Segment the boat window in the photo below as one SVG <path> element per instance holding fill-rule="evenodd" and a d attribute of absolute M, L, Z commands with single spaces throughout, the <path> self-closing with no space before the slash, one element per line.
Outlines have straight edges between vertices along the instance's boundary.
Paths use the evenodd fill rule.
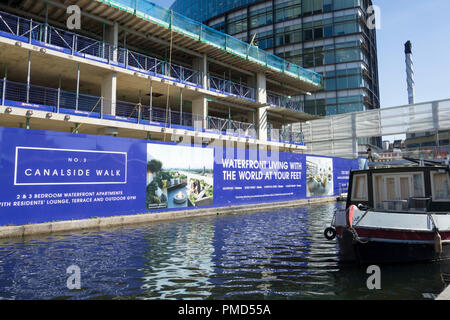
<path fill-rule="evenodd" d="M 391 211 L 410 211 L 412 210 L 417 211 L 415 199 L 417 199 L 425 197 L 424 182 L 423 173 L 400 173 L 398 174 L 374 174 L 374 203 L 375 209 Z M 420 210 L 424 210 L 424 208 L 420 208 Z"/>
<path fill-rule="evenodd" d="M 367 201 L 368 199 L 367 186 L 367 175 L 365 174 L 359 174 L 361 175 L 356 175 L 353 177 L 352 196 L 352 200 L 355 201 Z"/>
<path fill-rule="evenodd" d="M 433 200 L 436 201 L 450 201 L 450 176 L 448 172 L 432 172 L 431 178 L 432 186 L 432 190 Z"/>

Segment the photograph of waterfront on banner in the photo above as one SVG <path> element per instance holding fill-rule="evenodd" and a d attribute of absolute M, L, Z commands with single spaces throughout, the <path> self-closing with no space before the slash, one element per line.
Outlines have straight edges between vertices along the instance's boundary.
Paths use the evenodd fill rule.
<path fill-rule="evenodd" d="M 333 159 L 331 158 L 314 157 L 306 156 L 307 172 L 307 197 L 331 196 L 334 194 L 333 181 Z"/>
<path fill-rule="evenodd" d="M 213 183 L 214 151 L 212 148 L 206 148 L 192 147 L 158 144 L 147 144 L 147 190 L 146 205 L 148 209 L 177 208 L 203 206 L 209 206 L 213 204 Z"/>

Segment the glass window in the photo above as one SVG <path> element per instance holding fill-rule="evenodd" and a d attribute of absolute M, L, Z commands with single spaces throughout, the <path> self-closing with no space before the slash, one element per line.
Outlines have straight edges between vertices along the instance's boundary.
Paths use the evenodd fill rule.
<path fill-rule="evenodd" d="M 315 66 L 322 66 L 324 63 L 324 57 L 323 52 L 316 52 L 315 55 L 314 59 L 315 61 Z"/>
<path fill-rule="evenodd" d="M 323 32 L 324 33 L 324 37 L 331 37 L 333 34 L 333 30 L 332 26 L 325 26 Z"/>
<path fill-rule="evenodd" d="M 336 90 L 336 78 L 325 78 L 325 90 Z"/>
<path fill-rule="evenodd" d="M 304 67 L 307 68 L 314 67 L 314 54 L 305 54 L 304 57 Z"/>
<path fill-rule="evenodd" d="M 309 30 L 304 30 L 304 39 L 305 41 L 312 40 L 313 38 L 313 33 L 312 29 L 307 29 Z"/>
<path fill-rule="evenodd" d="M 323 11 L 325 12 L 329 12 L 333 10 L 333 0 L 323 0 Z"/>
<path fill-rule="evenodd" d="M 328 116 L 337 115 L 337 106 L 327 106 L 327 114 Z"/>
<path fill-rule="evenodd" d="M 314 39 L 319 39 L 323 38 L 323 28 L 321 27 L 319 28 L 315 28 L 314 31 Z"/>
<path fill-rule="evenodd" d="M 322 12 L 323 4 L 323 0 L 314 0 L 313 9 L 315 13 L 320 13 Z"/>
<path fill-rule="evenodd" d="M 326 110 L 326 106 L 322 105 L 324 106 L 319 106 L 318 104 L 317 109 L 317 115 L 322 116 L 326 116 L 327 112 Z"/>
<path fill-rule="evenodd" d="M 333 52 L 325 52 L 324 55 L 324 63 L 327 64 L 334 64 L 335 62 L 335 53 Z"/>
<path fill-rule="evenodd" d="M 313 9 L 313 0 L 303 0 L 303 9 L 304 15 L 307 15 L 312 13 Z"/>
<path fill-rule="evenodd" d="M 417 197 L 419 198 L 424 197 L 424 182 L 422 173 L 414 173 L 410 174 L 374 174 L 374 196 L 375 208 L 383 210 L 406 211 L 411 210 L 410 203 L 412 197 Z"/>
<path fill-rule="evenodd" d="M 449 173 L 447 172 L 440 173 L 438 172 L 433 172 L 432 175 L 432 190 L 433 200 L 436 201 L 450 201 L 450 180 Z"/>
<path fill-rule="evenodd" d="M 424 190 L 424 183 L 423 178 L 421 174 L 415 174 L 413 177 L 413 189 L 414 197 L 425 197 Z"/>
<path fill-rule="evenodd" d="M 316 110 L 314 105 L 310 106 L 305 106 L 305 111 L 306 113 L 316 115 Z"/>
<path fill-rule="evenodd" d="M 352 196 L 352 200 L 368 201 L 367 190 L 367 177 L 366 173 L 361 175 L 355 175 L 353 178 Z"/>

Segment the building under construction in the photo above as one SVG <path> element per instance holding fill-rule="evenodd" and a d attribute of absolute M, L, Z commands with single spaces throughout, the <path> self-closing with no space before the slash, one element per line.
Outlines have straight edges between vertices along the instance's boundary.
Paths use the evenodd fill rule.
<path fill-rule="evenodd" d="M 1 160 L 0 187 L 4 191 L 0 196 L 0 236 L 73 229 L 82 226 L 114 225 L 180 216 L 196 214 L 217 214 L 219 210 L 260 210 L 262 205 L 291 206 L 293 202 L 309 203 L 311 198 L 333 198 L 347 186 L 350 169 L 358 167 L 358 160 L 307 155 L 302 130 L 294 131 L 289 124 L 306 122 L 319 117 L 304 112 L 301 103 L 288 97 L 315 92 L 323 87 L 322 76 L 228 35 L 145 0 L 81 0 L 23 0 L 0 5 L 0 68 L 5 71 L 0 83 L 0 156 Z M 177 211 L 163 217 L 148 214 L 162 211 Z M 27 226 L 31 223 L 46 226 L 9 228 L 5 225 Z M 63 224 L 53 225 L 52 221 L 67 221 Z"/>
<path fill-rule="evenodd" d="M 301 104 L 282 97 L 288 89 L 290 95 L 315 91 L 322 87 L 322 77 L 239 40 L 146 1 L 56 1 L 26 0 L 0 6 L 0 65 L 4 72 L 4 78 L 0 81 L 1 103 L 12 107 L 0 119 L 0 125 L 138 138 L 171 141 L 173 135 L 197 136 L 207 139 L 227 139 L 255 144 L 272 145 L 285 149 L 302 150 L 302 134 L 287 129 L 287 124 L 315 118 L 303 112 Z M 66 10 L 73 3 L 81 8 L 81 29 L 67 30 L 66 23 L 70 15 Z M 279 99 L 267 100 L 267 91 L 280 92 Z"/>

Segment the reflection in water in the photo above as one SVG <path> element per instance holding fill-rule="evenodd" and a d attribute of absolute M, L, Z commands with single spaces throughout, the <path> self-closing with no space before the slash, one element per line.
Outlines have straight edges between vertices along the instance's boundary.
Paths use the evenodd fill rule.
<path fill-rule="evenodd" d="M 405 266 L 381 266 L 381 277 L 382 291 L 369 291 L 366 286 L 367 276 L 365 268 L 339 265 L 335 242 L 325 240 L 322 233 L 325 227 L 329 225 L 333 211 L 342 204 L 326 204 L 299 208 L 260 213 L 200 218 L 135 227 L 37 237 L 21 240 L 0 240 L 0 298 L 13 299 L 163 299 L 324 299 L 416 299 L 429 298 L 443 290 L 447 273 L 446 265 L 434 264 L 420 264 Z M 74 264 L 81 268 L 81 290 L 68 290 L 66 268 Z"/>
<path fill-rule="evenodd" d="M 201 220 L 175 224 L 173 227 L 168 224 L 160 225 L 155 232 L 150 232 L 144 238 L 148 246 L 147 250 L 144 254 L 147 260 L 145 264 L 142 289 L 146 291 L 142 298 L 175 298 L 179 299 L 186 298 L 208 298 L 212 284 L 208 281 L 213 272 L 212 256 L 214 249 L 211 242 L 214 234 L 212 219 Z"/>

